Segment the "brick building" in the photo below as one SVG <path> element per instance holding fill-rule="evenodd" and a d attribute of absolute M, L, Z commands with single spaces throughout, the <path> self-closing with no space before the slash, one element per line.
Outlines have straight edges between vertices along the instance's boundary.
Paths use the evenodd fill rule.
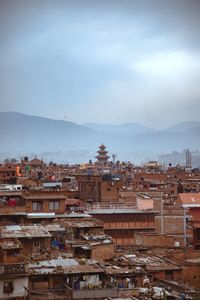
<path fill-rule="evenodd" d="M 0 184 L 16 184 L 17 182 L 17 170 L 16 165 L 6 164 L 7 165 L 0 166 Z"/>
<path fill-rule="evenodd" d="M 65 200 L 66 200 L 66 196 L 62 195 L 59 193 L 47 193 L 43 192 L 45 193 L 38 193 L 23 195 L 23 199 L 25 200 L 27 211 L 29 213 L 36 212 L 40 212 L 47 213 L 54 212 L 58 214 L 62 214 L 66 211 Z"/>
<path fill-rule="evenodd" d="M 142 211 L 134 209 L 96 209 L 98 210 L 93 210 L 89 212 L 93 217 L 100 220 L 104 222 L 104 233 L 112 237 L 116 245 L 127 246 L 134 244 L 134 233 L 138 231 L 145 231 L 145 232 L 149 231 L 153 232 L 155 229 L 155 224 L 154 220 L 156 213 L 153 211 Z"/>

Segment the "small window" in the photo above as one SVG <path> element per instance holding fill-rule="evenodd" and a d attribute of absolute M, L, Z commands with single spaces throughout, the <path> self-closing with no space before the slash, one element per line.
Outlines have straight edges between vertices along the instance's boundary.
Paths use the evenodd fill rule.
<path fill-rule="evenodd" d="M 59 210 L 59 201 L 50 201 L 49 204 L 49 210 Z"/>
<path fill-rule="evenodd" d="M 14 287 L 13 286 L 13 282 L 11 281 L 5 281 L 4 284 L 4 294 L 8 294 L 13 293 Z"/>

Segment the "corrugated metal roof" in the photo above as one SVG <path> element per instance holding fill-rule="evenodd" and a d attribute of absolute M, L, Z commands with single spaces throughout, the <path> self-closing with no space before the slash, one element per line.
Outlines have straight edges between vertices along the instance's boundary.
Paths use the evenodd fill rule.
<path fill-rule="evenodd" d="M 50 232 L 65 231 L 65 228 L 63 227 L 59 224 L 47 224 L 49 225 L 45 225 L 45 228 Z"/>
<path fill-rule="evenodd" d="M 51 235 L 48 231 L 46 227 L 41 225 L 31 225 L 29 226 L 20 226 L 15 229 L 11 228 L 14 226 L 6 226 L 6 227 L 1 229 L 1 237 L 4 238 L 23 238 L 42 237 L 51 237 Z"/>
<path fill-rule="evenodd" d="M 6 228 L 8 230 L 22 230 L 21 226 L 17 225 L 7 225 Z"/>
<path fill-rule="evenodd" d="M 35 274 L 57 273 L 68 273 L 72 274 L 85 273 L 96 273 L 103 272 L 103 269 L 95 264 L 90 264 L 87 262 L 85 262 L 81 264 L 76 260 L 72 258 L 64 258 L 66 259 L 60 258 L 56 258 L 58 259 L 53 259 L 39 262 L 34 264 L 29 264 L 28 268 L 29 268 L 30 273 Z"/>
<path fill-rule="evenodd" d="M 5 250 L 8 249 L 17 249 L 22 248 L 22 246 L 20 242 L 18 240 L 14 239 L 4 239 L 6 240 L 1 240 L 0 243 L 0 247 Z"/>
<path fill-rule="evenodd" d="M 43 187 L 49 188 L 54 187 L 60 186 L 61 187 L 62 186 L 62 182 L 44 182 L 43 185 Z"/>
<path fill-rule="evenodd" d="M 29 213 L 28 212 L 27 217 L 31 218 L 32 216 L 33 218 L 36 217 L 36 218 L 39 217 L 43 218 L 44 217 L 54 217 L 55 215 L 55 213 Z"/>

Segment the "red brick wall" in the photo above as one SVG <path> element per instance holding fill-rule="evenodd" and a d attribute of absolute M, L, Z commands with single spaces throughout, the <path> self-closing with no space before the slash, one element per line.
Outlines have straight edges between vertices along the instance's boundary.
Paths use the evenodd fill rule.
<path fill-rule="evenodd" d="M 91 258 L 94 259 L 101 260 L 105 260 L 112 259 L 114 255 L 114 244 L 112 243 L 110 244 L 104 244 L 98 245 L 93 248 L 92 249 L 91 254 Z"/>

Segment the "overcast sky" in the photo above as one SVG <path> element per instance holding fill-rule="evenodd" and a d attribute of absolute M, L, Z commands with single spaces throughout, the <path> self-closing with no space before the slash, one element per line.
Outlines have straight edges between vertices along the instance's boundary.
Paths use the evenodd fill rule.
<path fill-rule="evenodd" d="M 92 0 L 51 1 L 35 0 L 0 0 L 0 111 L 15 111 L 58 119 L 66 119 L 77 123 L 90 122 L 113 123 L 136 122 L 156 128 L 162 128 L 182 121 L 195 120 L 200 121 L 200 0 Z"/>

